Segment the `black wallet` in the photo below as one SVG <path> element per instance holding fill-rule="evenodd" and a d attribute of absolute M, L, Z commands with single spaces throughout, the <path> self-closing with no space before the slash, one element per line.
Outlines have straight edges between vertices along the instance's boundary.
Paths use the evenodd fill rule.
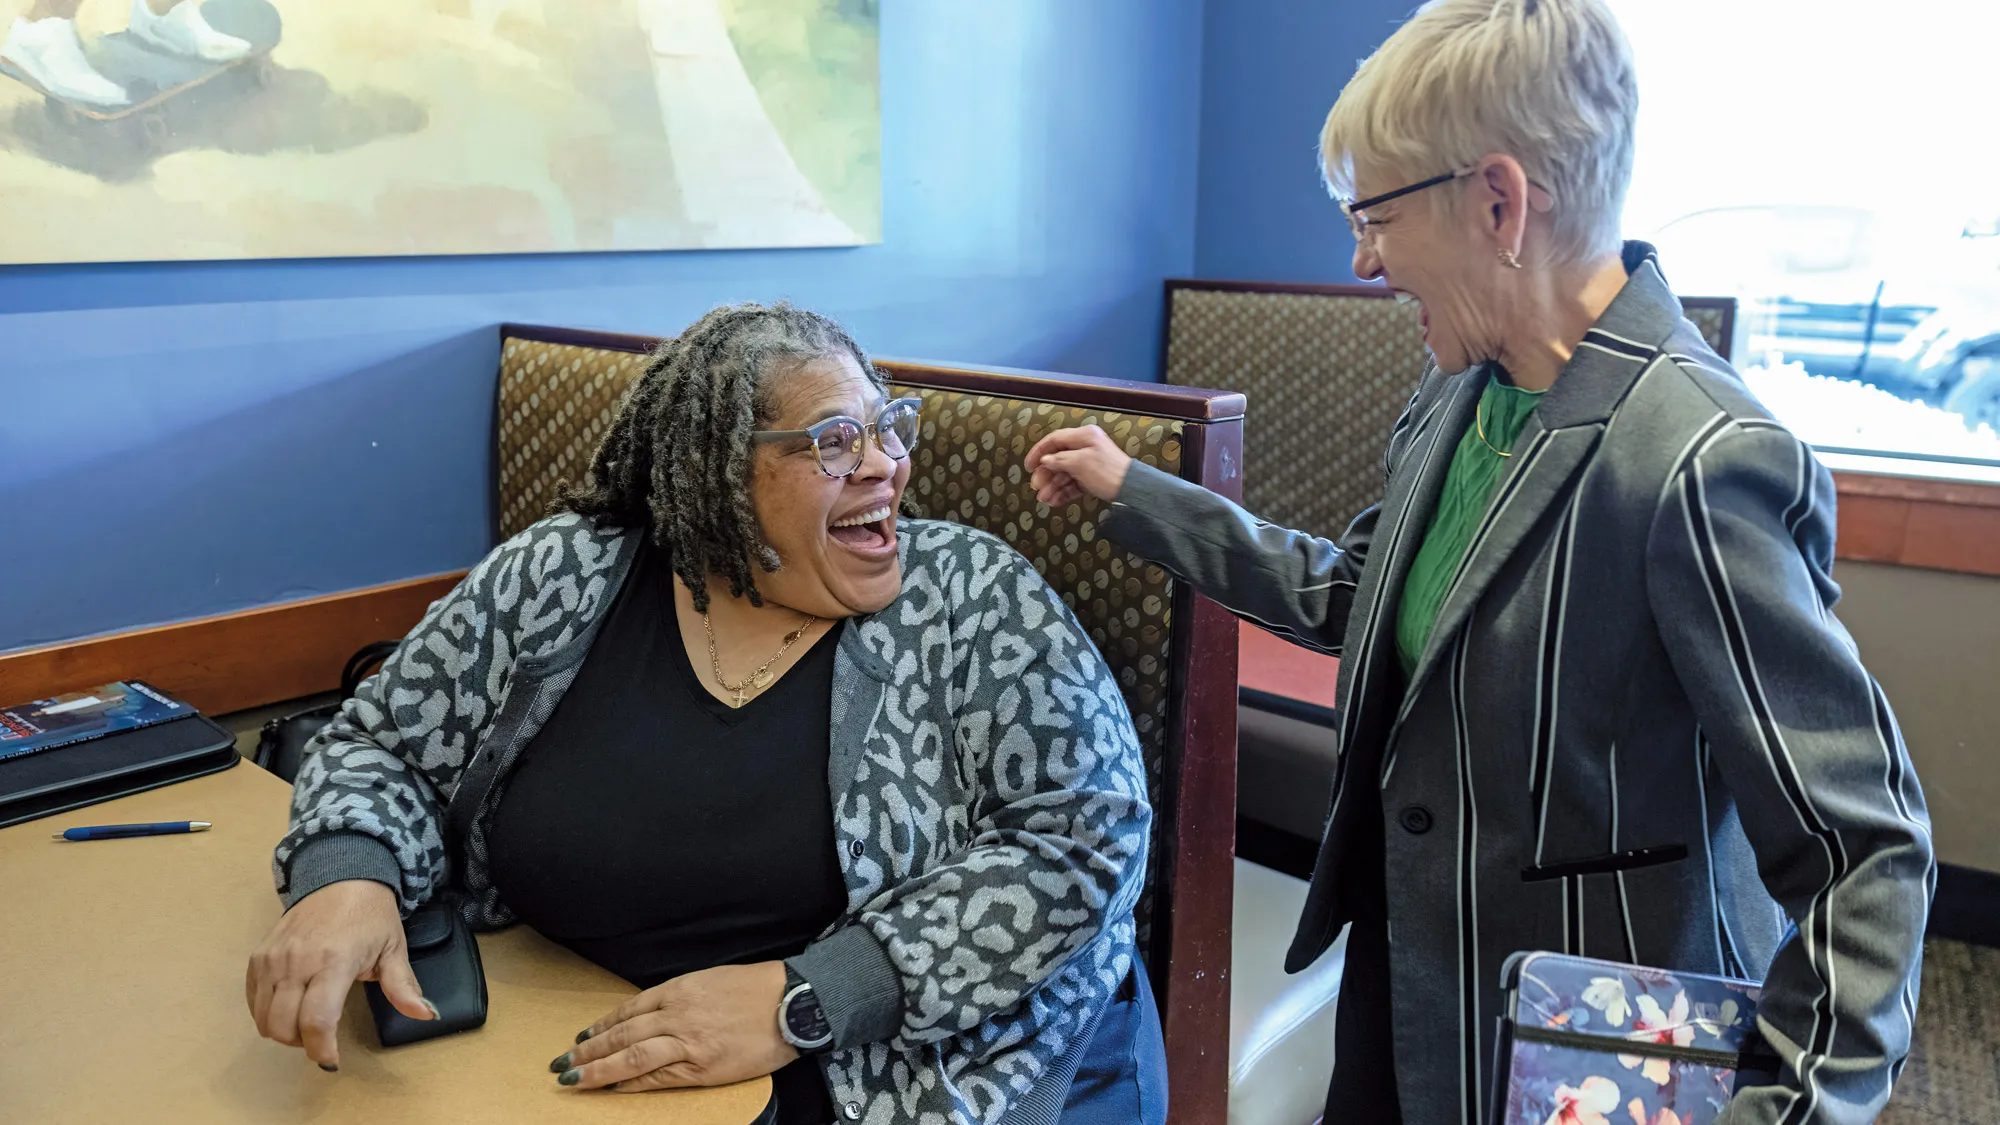
<path fill-rule="evenodd" d="M 383 1047 L 393 1047 L 482 1027 L 486 1019 L 488 999 L 483 967 L 475 937 L 453 903 L 439 900 L 420 908 L 404 921 L 410 962 L 424 995 L 438 1010 L 439 1018 L 431 1020 L 412 1019 L 394 1008 L 375 981 L 364 984 L 366 996 Z"/>

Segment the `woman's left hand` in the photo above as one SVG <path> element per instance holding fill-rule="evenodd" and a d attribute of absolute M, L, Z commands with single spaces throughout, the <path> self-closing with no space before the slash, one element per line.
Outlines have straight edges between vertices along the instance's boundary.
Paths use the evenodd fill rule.
<path fill-rule="evenodd" d="M 588 1088 L 612 1087 L 623 1093 L 669 1088 L 725 1085 L 773 1073 L 799 1055 L 778 1033 L 777 1010 L 784 991 L 785 973 L 782 961 L 742 966 L 724 966 L 684 975 L 640 993 L 587 1029 L 587 1037 L 552 1064 L 562 1084 Z"/>

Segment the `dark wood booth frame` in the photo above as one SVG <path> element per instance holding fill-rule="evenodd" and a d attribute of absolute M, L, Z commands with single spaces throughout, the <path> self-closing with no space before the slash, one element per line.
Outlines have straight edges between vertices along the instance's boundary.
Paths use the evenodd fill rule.
<path fill-rule="evenodd" d="M 1228 1107 L 1231 937 L 1236 789 L 1237 621 L 1219 605 L 1176 582 L 1172 609 L 1170 682 L 1163 789 L 1155 817 L 1154 846 L 1160 856 L 1155 881 L 1153 934 L 1146 958 L 1163 1020 L 1173 1121 L 1224 1125 Z M 1153 416 L 1182 422 L 1182 476 L 1240 502 L 1244 399 L 1240 393 L 1005 368 L 970 368 L 922 361 L 878 358 L 874 363 L 891 381 L 912 386 Z M 501 327 L 501 337 L 643 354 L 657 346 L 658 338 L 510 323 Z"/>

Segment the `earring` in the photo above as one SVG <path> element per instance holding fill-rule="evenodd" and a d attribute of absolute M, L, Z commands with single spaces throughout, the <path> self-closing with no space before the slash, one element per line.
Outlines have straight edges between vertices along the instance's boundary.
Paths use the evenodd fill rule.
<path fill-rule="evenodd" d="M 1517 270 L 1523 268 L 1516 256 L 1515 252 L 1510 249 L 1502 248 L 1498 253 L 1499 261 L 1506 267 Z"/>

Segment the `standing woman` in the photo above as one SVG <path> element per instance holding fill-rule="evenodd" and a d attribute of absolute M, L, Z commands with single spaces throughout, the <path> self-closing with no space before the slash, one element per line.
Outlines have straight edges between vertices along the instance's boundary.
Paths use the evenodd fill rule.
<path fill-rule="evenodd" d="M 1322 164 L 1358 239 L 1353 271 L 1419 301 L 1432 362 L 1388 442 L 1385 497 L 1332 541 L 1266 524 L 1226 500 L 1130 460 L 1094 427 L 1051 433 L 1026 458 L 1043 503 L 1113 500 L 1105 532 L 1261 626 L 1308 647 L 1340 654 L 1341 750 L 1333 805 L 1288 969 L 1310 965 L 1351 922 L 1328 1122 L 1478 1125 L 1488 1117 L 1500 966 L 1510 953 L 1537 949 L 1766 980 L 1760 1027 L 1783 1062 L 1776 1084 L 1744 1087 L 1723 1116 L 1732 1125 L 1862 1125 L 1881 1110 L 1910 1044 L 1933 859 L 1925 804 L 1888 705 L 1833 614 L 1834 496 L 1828 472 L 1752 396 L 1684 318 L 1649 245 L 1618 241 L 1638 96 L 1628 44 L 1602 0 L 1433 0 L 1363 63 L 1326 118 Z M 1580 860 L 1599 873 L 1529 879 Z"/>

